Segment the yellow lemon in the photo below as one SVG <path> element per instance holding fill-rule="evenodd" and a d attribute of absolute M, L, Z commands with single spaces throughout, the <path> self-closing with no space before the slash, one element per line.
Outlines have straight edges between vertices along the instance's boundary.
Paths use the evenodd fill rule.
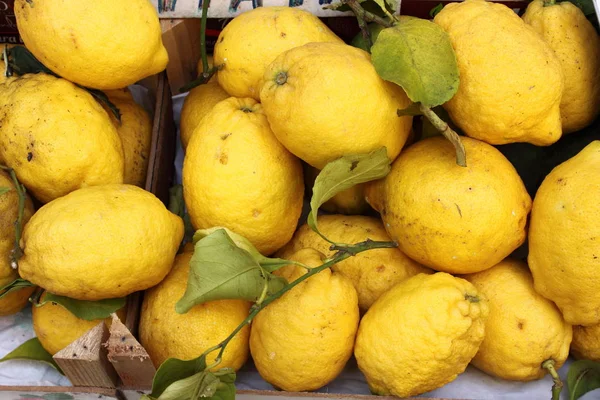
<path fill-rule="evenodd" d="M 63 78 L 86 87 L 101 89 L 120 89 L 164 70 L 168 62 L 168 54 L 162 43 L 162 33 L 156 9 L 148 0 L 130 0 L 125 2 L 118 0 L 109 0 L 88 2 L 51 0 L 38 2 L 27 0 L 15 0 L 14 8 L 19 32 L 27 48 L 48 68 Z"/>
<path fill-rule="evenodd" d="M 573 340 L 571 344 L 571 351 L 574 356 L 579 359 L 585 359 L 600 362 L 600 324 L 588 326 L 573 326 Z"/>
<path fill-rule="evenodd" d="M 223 226 L 247 238 L 262 253 L 267 255 L 279 249 L 289 241 L 295 230 L 302 210 L 304 189 L 301 163 L 280 144 L 272 133 L 261 105 L 252 99 L 229 98 L 217 104 L 201 122 L 195 131 L 187 149 L 183 167 L 183 182 L 185 202 L 193 225 L 197 230 Z"/>
<path fill-rule="evenodd" d="M 485 319 L 488 313 L 487 300 L 467 281 L 442 272 L 431 275 L 420 274 L 401 282 L 385 293 L 376 301 L 361 320 L 355 344 L 355 354 L 359 369 L 364 373 L 371 391 L 378 395 L 391 395 L 401 397 L 410 397 L 436 389 L 452 381 L 464 371 L 477 352 L 485 334 Z"/>
<path fill-rule="evenodd" d="M 559 60 L 546 42 L 511 9 L 503 4 L 479 0 L 466 0 L 462 2 L 448 4 L 435 16 L 434 21 L 448 33 L 456 54 L 460 75 L 460 83 L 457 93 L 444 106 L 455 123 L 469 136 L 493 144 L 503 144 L 515 142 L 527 142 L 540 146 L 551 145 L 562 136 L 560 109 L 564 78 Z"/>
<path fill-rule="evenodd" d="M 105 110 L 89 93 L 66 80 L 41 73 L 8 79 L 0 88 L 0 159 L 16 171 L 18 178 L 37 199 L 44 203 L 65 195 L 72 191 L 82 187 L 123 182 L 124 159 L 122 145 L 117 132 Z"/>
<path fill-rule="evenodd" d="M 190 260 L 193 253 L 187 252 L 176 256 L 171 273 L 158 285 L 148 290 L 145 295 L 141 311 L 139 330 L 141 343 L 148 352 L 153 362 L 157 367 L 168 358 L 190 359 L 198 357 L 206 350 L 220 343 L 248 316 L 250 303 L 242 300 L 222 300 L 206 302 L 195 306 L 184 314 L 178 314 L 175 310 L 175 304 L 184 295 L 187 284 Z M 215 369 L 227 367 L 237 370 L 244 364 L 248 357 L 249 326 L 245 326 L 226 347 L 221 362 Z M 212 364 L 219 351 L 208 354 L 207 365 Z"/>
<path fill-rule="evenodd" d="M 225 64 L 218 74 L 218 82 L 231 96 L 240 97 L 250 97 L 259 100 L 261 81 L 266 68 L 275 58 L 285 51 L 310 42 L 342 42 L 319 18 L 306 11 L 291 7 L 259 7 L 252 10 L 242 13 L 230 21 L 221 32 L 216 40 L 213 57 L 215 65 Z"/>
<path fill-rule="evenodd" d="M 444 137 L 433 137 L 418 142 L 402 152 L 392 165 L 391 171 L 383 180 L 368 186 L 367 201 L 380 212 L 388 232 L 407 256 L 436 270 L 452 273 L 473 273 L 492 267 L 510 254 L 525 241 L 527 217 L 531 207 L 531 199 L 521 179 L 512 165 L 496 148 L 481 141 L 465 137 L 461 138 L 467 153 L 467 167 L 458 167 L 453 146 Z"/>
<path fill-rule="evenodd" d="M 471 364 L 491 375 L 504 379 L 523 381 L 528 381 L 542 378 L 547 372 L 541 365 L 548 360 L 554 360 L 556 370 L 563 365 L 569 354 L 569 348 L 572 338 L 572 327 L 565 322 L 562 315 L 554 303 L 534 291 L 532 276 L 524 262 L 511 259 L 506 259 L 490 269 L 462 277 L 470 282 L 487 298 L 490 310 L 485 329 L 485 338 Z"/>
<path fill-rule="evenodd" d="M 15 222 L 17 221 L 19 208 L 19 200 L 13 180 L 7 172 L 0 170 L 0 191 L 3 188 L 10 190 L 0 195 L 0 289 L 12 282 L 19 277 L 17 270 L 12 268 L 11 263 L 11 257 L 15 244 Z M 21 310 L 27 305 L 29 297 L 36 288 L 30 287 L 11 292 L 0 299 L 0 316 L 13 314 Z M 30 219 L 34 212 L 34 208 L 30 198 L 27 195 L 22 220 L 24 225 Z"/>
<path fill-rule="evenodd" d="M 152 137 L 152 131 L 153 123 L 151 118 L 147 111 L 141 106 L 136 103 L 131 93 L 128 89 L 123 89 L 119 90 L 106 91 L 108 98 L 119 110 L 121 114 L 121 121 L 119 122 L 109 110 L 105 110 L 111 115 L 111 119 L 116 128 L 121 140 L 124 156 L 124 176 L 123 183 L 135 185 L 144 188 L 146 181 L 146 175 L 150 156 Z"/>
<path fill-rule="evenodd" d="M 385 145 L 389 159 L 395 159 L 407 140 L 412 125 L 412 116 L 397 117 L 397 110 L 408 107 L 410 101 L 401 88 L 380 78 L 370 60 L 370 55 L 363 50 L 339 43 L 310 43 L 280 54 L 266 69 L 260 98 L 271 127 L 276 137 L 288 150 L 314 167 L 321 169 L 329 162 L 348 154 L 367 153 Z"/>
<path fill-rule="evenodd" d="M 334 265 L 332 269 L 348 278 L 357 290 L 360 309 L 366 311 L 373 303 L 380 296 L 394 285 L 412 276 L 422 273 L 430 273 L 431 271 L 412 260 L 396 248 L 370 250 L 359 254 Z M 369 239 L 377 241 L 391 241 L 381 221 L 372 217 L 363 216 L 321 215 L 318 219 L 319 230 L 329 239 L 335 242 L 353 244 L 365 241 Z M 290 257 L 296 252 L 304 248 L 313 248 L 330 257 L 336 252 L 330 250 L 331 244 L 323 239 L 306 224 L 299 228 L 292 239 L 277 255 L 283 258 Z"/>
<path fill-rule="evenodd" d="M 532 209 L 529 232 L 529 250 L 528 261 L 534 280 L 535 288 L 540 294 L 556 303 L 568 323 L 575 325 L 594 325 L 600 323 L 600 293 L 597 289 L 600 285 L 600 205 L 597 200 L 600 193 L 600 183 L 597 178 L 600 173 L 600 141 L 593 141 L 576 155 L 553 169 L 546 177 L 536 193 Z"/>
<path fill-rule="evenodd" d="M 24 255 L 19 262 L 19 271 L 22 277 L 56 294 L 82 300 L 95 300 L 120 297 L 157 285 L 167 274 L 184 235 L 183 220 L 167 210 L 163 203 L 152 194 L 133 185 L 116 184 L 79 189 L 40 208 L 25 226 L 21 246 L 24 250 Z"/>
<path fill-rule="evenodd" d="M 338 376 L 351 356 L 359 320 L 359 314 L 357 293 L 348 279 L 326 268 L 325 270 L 307 279 L 270 304 L 256 316 L 252 323 L 250 346 L 252 357 L 258 371 L 263 378 L 277 388 L 288 391 L 306 391 L 315 390 L 327 384 Z M 302 249 L 289 258 L 313 268 L 322 264 L 323 255 L 313 249 Z M 306 270 L 299 267 L 293 267 L 286 277 L 290 282 L 305 274 Z"/>
<path fill-rule="evenodd" d="M 600 112 L 600 37 L 592 24 L 586 17 L 579 7 L 570 2 L 564 2 L 548 5 L 541 0 L 535 0 L 530 2 L 522 18 L 538 32 L 555 52 L 560 62 L 565 78 L 564 89 L 560 106 L 563 133 L 569 133 L 580 130 L 593 122 Z"/>
<path fill-rule="evenodd" d="M 194 131 L 198 126 L 200 122 L 213 108 L 216 104 L 230 97 L 213 78 L 209 83 L 198 86 L 191 90 L 184 100 L 183 106 L 181 111 L 180 128 L 181 141 L 184 149 L 187 149 L 191 137 Z"/>
<path fill-rule="evenodd" d="M 52 355 L 54 355 L 78 339 L 87 332 L 102 322 L 102 319 L 90 320 L 81 319 L 77 317 L 61 305 L 53 302 L 49 302 L 39 306 L 32 306 L 32 311 L 33 329 L 43 348 Z M 124 307 L 116 312 L 120 319 L 124 322 L 126 314 L 126 308 Z M 104 321 L 110 327 L 112 319 L 107 317 Z M 40 298 L 43 302 L 45 294 Z"/>

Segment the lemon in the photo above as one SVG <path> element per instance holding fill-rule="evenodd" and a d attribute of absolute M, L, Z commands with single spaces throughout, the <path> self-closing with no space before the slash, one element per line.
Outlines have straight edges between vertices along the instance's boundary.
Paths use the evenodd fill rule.
<path fill-rule="evenodd" d="M 403 151 L 392 165 L 391 172 L 382 180 L 369 186 L 367 190 L 367 201 L 380 212 L 390 237 L 398 243 L 400 250 L 415 261 L 439 271 L 462 274 L 476 272 L 492 267 L 510 254 L 525 241 L 527 217 L 531 207 L 531 199 L 521 179 L 512 165 L 496 148 L 481 141 L 465 137 L 461 138 L 467 153 L 467 167 L 458 167 L 453 146 L 444 137 L 432 137 L 416 143 Z"/>
<path fill-rule="evenodd" d="M 378 297 L 396 284 L 412 276 L 422 273 L 430 273 L 429 269 L 422 266 L 409 258 L 396 248 L 376 249 L 364 252 L 336 264 L 332 268 L 335 272 L 343 275 L 351 281 L 357 291 L 360 309 L 364 311 L 368 309 Z M 355 244 L 369 239 L 377 241 L 391 241 L 381 221 L 372 217 L 363 216 L 321 215 L 318 220 L 319 230 L 330 240 L 340 243 Z M 299 228 L 292 239 L 278 254 L 282 258 L 290 257 L 296 252 L 304 248 L 314 248 L 329 257 L 333 256 L 335 252 L 330 250 L 331 244 L 323 239 L 306 224 Z"/>
<path fill-rule="evenodd" d="M 215 65 L 225 64 L 218 74 L 218 82 L 231 96 L 240 97 L 251 97 L 259 101 L 261 82 L 266 68 L 275 58 L 285 51 L 310 42 L 343 42 L 322 21 L 312 14 L 306 11 L 291 7 L 258 7 L 239 15 L 230 21 L 221 32 L 215 44 L 213 55 Z"/>
<path fill-rule="evenodd" d="M 34 197 L 44 203 L 65 195 L 72 191 L 82 187 L 123 182 L 124 158 L 120 138 L 107 113 L 89 93 L 66 80 L 40 73 L 9 79 L 0 86 L 0 155 L 7 165 L 15 170 L 19 179 Z"/>
<path fill-rule="evenodd" d="M 102 319 L 90 320 L 81 319 L 77 317 L 64 307 L 54 302 L 49 302 L 39 306 L 32 306 L 32 312 L 33 328 L 36 335 L 45 350 L 52 355 L 54 355 L 66 347 L 103 321 Z M 125 307 L 116 312 L 120 319 L 124 322 L 126 314 L 126 309 Z M 104 320 L 109 328 L 113 318 L 107 318 Z M 40 299 L 44 301 L 45 292 Z"/>
<path fill-rule="evenodd" d="M 365 184 L 358 184 L 338 193 L 319 208 L 330 213 L 352 215 L 361 214 L 367 211 L 369 206 L 365 199 Z M 314 185 L 315 180 L 320 171 L 317 169 L 308 165 L 305 165 L 304 173 L 305 177 L 305 183 L 307 187 L 312 188 Z"/>
<path fill-rule="evenodd" d="M 504 379 L 522 381 L 528 381 L 542 378 L 547 372 L 542 366 L 543 361 L 554 360 L 556 370 L 563 365 L 569 354 L 569 348 L 572 338 L 572 327 L 564 321 L 562 315 L 554 303 L 534 291 L 532 276 L 524 262 L 511 259 L 506 259 L 490 269 L 462 277 L 474 285 L 488 300 L 490 312 L 485 324 L 485 338 L 471 364 L 491 375 Z"/>
<path fill-rule="evenodd" d="M 367 312 L 360 322 L 354 350 L 359 369 L 364 373 L 371 391 L 378 395 L 392 395 L 400 397 L 411 397 L 438 388 L 452 381 L 463 372 L 477 351 L 484 337 L 486 319 L 488 312 L 487 300 L 469 282 L 445 273 L 437 273 L 432 275 L 420 274 L 401 282 L 382 295 Z"/>
<path fill-rule="evenodd" d="M 263 379 L 280 389 L 293 392 L 315 390 L 327 384 L 338 376 L 351 356 L 359 320 L 359 314 L 357 294 L 349 280 L 341 275 L 326 269 L 301 283 L 270 304 L 255 317 L 252 323 L 250 339 L 250 350 L 256 367 Z M 322 264 L 323 255 L 313 249 L 302 249 L 289 258 L 313 268 Z M 306 270 L 299 267 L 292 267 L 292 273 L 285 277 L 290 282 L 305 274 Z"/>
<path fill-rule="evenodd" d="M 370 55 L 363 50 L 341 43 L 310 43 L 282 53 L 266 69 L 260 95 L 261 102 L 275 136 L 291 152 L 312 166 L 321 169 L 329 162 L 348 154 L 368 153 L 385 145 L 389 159 L 394 159 L 403 147 L 411 130 L 412 116 L 397 117 L 397 110 L 408 107 L 410 101 L 401 88 L 380 78 L 370 60 Z"/>
<path fill-rule="evenodd" d="M 460 76 L 459 88 L 453 98 L 444 105 L 454 122 L 466 135 L 493 144 L 503 144 L 515 142 L 527 142 L 540 146 L 551 145 L 562 136 L 560 109 L 564 78 L 559 60 L 546 42 L 510 8 L 503 4 L 479 0 L 467 0 L 462 2 L 448 4 L 435 16 L 434 21 L 448 33 L 456 55 Z"/>
<path fill-rule="evenodd" d="M 63 78 L 86 87 L 101 89 L 119 89 L 135 83 L 140 80 L 164 70 L 168 62 L 168 54 L 162 43 L 162 33 L 156 9 L 148 0 L 132 0 L 124 2 L 116 0 L 86 2 L 74 1 L 67 2 L 56 0 L 42 1 L 16 0 L 14 6 L 18 29 L 25 44 L 32 54 L 48 68 Z"/>
<path fill-rule="evenodd" d="M 177 255 L 170 274 L 158 285 L 148 290 L 145 295 L 141 311 L 139 329 L 141 343 L 148 352 L 153 362 L 157 367 L 168 358 L 191 359 L 198 357 L 206 350 L 217 345 L 229 335 L 248 315 L 250 303 L 242 300 L 224 300 L 212 301 L 197 305 L 185 314 L 178 314 L 175 310 L 175 304 L 184 294 L 186 289 L 190 262 L 192 251 Z M 246 362 L 249 353 L 248 340 L 250 332 L 249 326 L 245 326 L 228 344 L 223 354 L 222 361 L 215 369 L 229 367 L 237 370 Z M 206 361 L 208 366 L 213 363 L 219 351 L 208 354 Z"/>
<path fill-rule="evenodd" d="M 121 116 L 120 123 L 109 110 L 107 110 L 116 128 L 121 140 L 124 156 L 124 176 L 123 183 L 144 187 L 146 182 L 146 175 L 150 156 L 152 137 L 152 131 L 153 123 L 151 118 L 147 111 L 141 106 L 136 103 L 131 93 L 128 89 L 123 89 L 119 90 L 105 91 L 110 101 L 119 109 Z"/>
<path fill-rule="evenodd" d="M 180 124 L 180 131 L 182 146 L 186 150 L 193 132 L 198 126 L 200 122 L 213 108 L 217 103 L 230 97 L 213 78 L 209 83 L 198 86 L 191 90 L 184 100 L 183 106 L 181 111 Z"/>
<path fill-rule="evenodd" d="M 597 200 L 600 189 L 600 183 L 597 178 L 600 173 L 600 141 L 595 140 L 589 144 L 575 156 L 554 168 L 546 177 L 536 193 L 532 209 L 529 232 L 529 250 L 528 261 L 534 280 L 535 288 L 540 294 L 556 303 L 567 322 L 573 325 L 594 325 L 600 323 L 600 293 L 597 289 L 600 285 L 600 205 Z"/>
<path fill-rule="evenodd" d="M 80 189 L 45 205 L 37 211 L 24 228 L 21 246 L 24 250 L 24 255 L 19 262 L 19 271 L 22 277 L 56 294 L 82 300 L 95 300 L 120 297 L 157 285 L 167 274 L 184 235 L 183 220 L 165 208 L 164 204 L 151 193 L 132 185 L 114 184 Z"/>
<path fill-rule="evenodd" d="M 585 359 L 600 362 L 600 324 L 588 326 L 573 326 L 573 340 L 571 344 L 571 352 L 577 359 Z"/>
<path fill-rule="evenodd" d="M 9 284 L 19 277 L 17 270 L 11 268 L 11 257 L 15 244 L 16 237 L 15 226 L 18 217 L 19 205 L 19 200 L 13 180 L 7 172 L 0 170 L 0 188 L 6 188 L 10 191 L 0 195 L 0 288 Z M 0 316 L 13 314 L 21 310 L 28 304 L 28 299 L 35 289 L 34 287 L 30 287 L 11 292 L 0 299 Z M 30 198 L 27 195 L 22 220 L 24 225 L 30 219 L 34 212 L 34 208 Z"/>
<path fill-rule="evenodd" d="M 594 27 L 579 7 L 570 2 L 563 2 L 546 6 L 542 0 L 535 0 L 530 2 L 522 18 L 538 32 L 555 52 L 560 62 L 565 78 L 564 89 L 560 105 L 560 111 L 563 133 L 569 133 L 577 131 L 591 124 L 600 112 L 600 38 Z"/>
<path fill-rule="evenodd" d="M 301 163 L 280 144 L 271 131 L 261 105 L 252 99 L 229 98 L 217 104 L 201 122 L 193 134 L 188 146 L 183 166 L 183 182 L 185 202 L 193 225 L 197 230 L 223 226 L 245 237 L 262 253 L 267 255 L 277 250 L 290 240 L 295 230 L 302 210 L 304 189 Z"/>

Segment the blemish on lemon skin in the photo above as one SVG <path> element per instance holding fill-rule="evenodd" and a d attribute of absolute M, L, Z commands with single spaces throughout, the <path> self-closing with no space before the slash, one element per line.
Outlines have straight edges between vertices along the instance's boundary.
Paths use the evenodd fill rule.
<path fill-rule="evenodd" d="M 261 212 L 261 211 L 257 209 L 253 209 L 252 214 L 254 218 L 258 218 L 260 216 Z"/>

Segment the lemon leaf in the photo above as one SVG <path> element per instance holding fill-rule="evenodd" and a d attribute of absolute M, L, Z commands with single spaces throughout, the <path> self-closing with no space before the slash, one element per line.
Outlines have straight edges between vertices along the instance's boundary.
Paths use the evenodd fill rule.
<path fill-rule="evenodd" d="M 184 296 L 176 303 L 176 312 L 185 313 L 195 305 L 214 300 L 227 299 L 242 299 L 250 301 L 256 301 L 264 295 L 265 287 L 267 295 L 277 292 L 288 283 L 284 278 L 274 276 L 264 269 L 260 265 L 249 252 L 237 246 L 224 228 L 216 230 L 195 243 L 194 253 L 190 261 L 190 268 L 187 287 Z"/>
<path fill-rule="evenodd" d="M 350 155 L 344 156 L 327 164 L 320 172 L 317 177 L 314 184 L 312 197 L 310 202 L 311 210 L 308 216 L 307 223 L 313 230 L 330 243 L 334 243 L 328 239 L 318 231 L 317 220 L 317 215 L 319 207 L 338 193 L 358 184 L 378 179 L 385 177 L 391 169 L 390 164 L 391 162 L 387 155 L 386 147 L 382 147 L 367 154 Z"/>
<path fill-rule="evenodd" d="M 121 122 L 121 115 L 120 111 L 116 105 L 110 101 L 107 95 L 103 92 L 101 90 L 88 88 L 78 85 L 81 89 L 82 88 L 89 92 L 98 102 L 105 105 L 111 112 L 118 121 Z"/>
<path fill-rule="evenodd" d="M 15 349 L 2 358 L 1 357 L 0 362 L 19 359 L 37 361 L 43 362 L 53 367 L 60 373 L 64 375 L 62 371 L 52 357 L 52 355 L 43 348 L 38 338 L 35 337 L 23 343 Z"/>
<path fill-rule="evenodd" d="M 172 186 L 169 190 L 169 202 L 168 209 L 173 213 L 181 217 L 184 223 L 185 234 L 184 235 L 186 242 L 190 240 L 194 234 L 194 229 L 191 223 L 190 217 L 186 210 L 185 203 L 183 195 L 183 186 L 180 184 Z"/>
<path fill-rule="evenodd" d="M 21 278 L 18 278 L 1 288 L 0 289 L 0 299 L 1 299 L 5 296 L 10 293 L 24 288 L 37 286 L 32 283 L 26 280 Z"/>
<path fill-rule="evenodd" d="M 205 370 L 206 368 L 205 356 L 201 356 L 191 360 L 182 360 L 174 358 L 170 358 L 164 361 L 159 367 L 153 379 L 152 390 L 150 396 L 152 398 L 159 398 L 166 390 L 170 386 L 176 382 L 183 380 Z"/>
<path fill-rule="evenodd" d="M 362 33 L 363 32 L 359 32 L 353 39 L 350 44 L 355 47 L 359 48 L 370 53 L 370 49 Z M 367 25 L 371 38 L 372 42 L 376 41 L 379 34 L 385 27 L 376 23 L 372 23 Z"/>
<path fill-rule="evenodd" d="M 43 301 L 39 301 L 36 305 L 38 307 L 50 302 L 58 304 L 65 308 L 78 318 L 90 321 L 94 320 L 107 318 L 113 313 L 125 306 L 126 297 L 93 301 L 79 300 L 53 294 L 49 292 L 46 292 Z"/>
<path fill-rule="evenodd" d="M 193 237 L 193 242 L 195 245 L 198 241 L 220 229 L 225 230 L 228 236 L 232 239 L 236 246 L 248 252 L 257 263 L 268 272 L 273 272 L 278 269 L 291 263 L 290 261 L 278 258 L 271 258 L 263 256 L 249 240 L 242 236 L 224 227 L 212 227 L 214 228 L 205 229 L 196 231 Z"/>
<path fill-rule="evenodd" d="M 7 187 L 0 187 L 0 196 L 4 195 L 4 194 L 9 192 L 10 190 L 11 192 L 11 188 Z"/>
<path fill-rule="evenodd" d="M 567 383 L 569 391 L 569 400 L 576 400 L 585 394 L 593 390 L 600 388 L 600 363 L 588 360 L 577 360 L 570 366 L 567 377 Z"/>
<path fill-rule="evenodd" d="M 363 9 L 376 15 L 382 17 L 382 18 L 386 16 L 386 12 L 384 12 L 378 2 L 374 0 L 358 0 L 358 1 Z M 325 6 L 322 8 L 342 12 L 349 12 L 353 10 L 345 3 L 339 2 L 333 3 Z M 391 1 L 390 4 L 394 4 Z M 395 10 L 397 7 L 392 9 Z"/>
<path fill-rule="evenodd" d="M 414 102 L 418 102 L 428 107 L 432 107 L 440 105 L 451 99 L 457 91 L 459 83 L 459 73 L 455 54 L 448 36 L 439 25 L 427 20 L 412 17 L 404 17 L 399 24 L 381 31 L 371 50 L 373 63 L 377 72 L 383 79 L 397 84 L 403 88 L 410 99 Z"/>

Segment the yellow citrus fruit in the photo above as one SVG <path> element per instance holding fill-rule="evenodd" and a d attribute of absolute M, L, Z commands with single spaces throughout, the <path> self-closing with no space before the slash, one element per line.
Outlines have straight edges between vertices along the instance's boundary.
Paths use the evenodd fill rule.
<path fill-rule="evenodd" d="M 124 2 L 117 0 L 87 2 L 54 0 L 39 2 L 24 0 L 16 0 L 14 6 L 16 19 L 20 34 L 27 48 L 48 68 L 63 78 L 86 87 L 101 89 L 120 89 L 164 70 L 168 62 L 168 54 L 162 43 L 162 33 L 156 9 L 148 0 L 132 0 Z"/>
<path fill-rule="evenodd" d="M 19 198 L 13 180 L 7 172 L 0 170 L 0 194 L 3 187 L 9 189 L 9 191 L 0 195 L 0 288 L 9 284 L 19 277 L 17 270 L 11 267 L 11 257 L 15 244 L 16 237 L 15 226 L 18 217 L 19 205 Z M 28 304 L 28 299 L 35 289 L 34 287 L 30 287 L 11 292 L 0 299 L 0 316 L 13 314 L 24 308 Z M 34 208 L 30 198 L 27 196 L 26 198 L 22 222 L 24 226 L 34 213 Z"/>
<path fill-rule="evenodd" d="M 184 100 L 183 106 L 181 111 L 180 124 L 180 131 L 182 146 L 186 150 L 191 137 L 194 131 L 198 126 L 200 122 L 213 108 L 216 104 L 230 97 L 213 78 L 209 83 L 198 86 L 191 90 Z"/>
<path fill-rule="evenodd" d="M 90 320 L 81 319 L 77 317 L 64 307 L 54 302 L 49 302 L 40 306 L 32 305 L 32 311 L 33 329 L 43 348 L 52 355 L 54 355 L 66 347 L 103 321 L 102 319 Z M 126 308 L 124 307 L 116 313 L 123 322 L 126 316 Z M 104 320 L 109 328 L 113 318 L 109 317 Z M 43 294 L 40 301 L 43 301 L 45 294 Z"/>
<path fill-rule="evenodd" d="M 454 147 L 444 137 L 432 137 L 416 143 L 403 151 L 392 165 L 392 170 L 383 180 L 371 185 L 367 191 L 367 201 L 380 212 L 388 232 L 407 256 L 436 270 L 452 273 L 471 273 L 487 269 L 504 259 L 525 241 L 527 217 L 531 207 L 531 199 L 521 179 L 512 165 L 497 149 L 487 143 L 466 137 L 461 138 L 467 153 L 467 167 L 457 166 Z"/>
<path fill-rule="evenodd" d="M 358 298 L 355 290 L 347 278 L 328 269 L 321 272 L 307 279 L 270 304 L 255 317 L 252 323 L 250 342 L 251 354 L 258 371 L 263 378 L 277 388 L 287 391 L 306 391 L 315 390 L 329 383 L 338 376 L 351 356 L 359 320 Z M 314 268 L 322 264 L 323 255 L 313 249 L 302 249 L 289 258 Z M 285 277 L 291 282 L 308 272 L 302 267 L 292 267 Z"/>
<path fill-rule="evenodd" d="M 431 275 L 420 274 L 401 282 L 382 295 L 367 312 L 360 323 L 354 350 L 359 369 L 364 373 L 371 391 L 378 395 L 392 395 L 400 397 L 410 397 L 436 389 L 452 381 L 465 370 L 484 338 L 485 322 L 488 312 L 487 300 L 467 281 L 442 272 Z"/>
<path fill-rule="evenodd" d="M 0 157 L 7 165 L 15 170 L 19 179 L 38 200 L 45 203 L 82 187 L 123 182 L 124 159 L 122 145 L 117 132 L 105 110 L 89 93 L 66 80 L 41 73 L 8 79 L 0 88 Z"/>
<path fill-rule="evenodd" d="M 600 324 L 588 326 L 573 326 L 573 340 L 571 344 L 571 352 L 577 359 L 585 359 L 600 362 Z"/>
<path fill-rule="evenodd" d="M 183 165 L 183 182 L 185 202 L 193 225 L 196 229 L 205 229 L 220 226 L 225 227 L 245 237 L 262 253 L 267 255 L 279 249 L 289 241 L 295 230 L 302 210 L 304 189 L 301 163 L 279 143 L 271 131 L 261 105 L 252 99 L 229 98 L 218 103 L 199 124 L 189 143 Z"/>
<path fill-rule="evenodd" d="M 144 188 L 146 181 L 146 175 L 150 156 L 152 137 L 152 131 L 153 123 L 151 118 L 147 111 L 141 106 L 136 103 L 130 91 L 126 89 L 107 91 L 105 92 L 109 99 L 119 110 L 121 114 L 121 121 L 119 122 L 109 110 L 106 110 L 116 128 L 121 139 L 124 156 L 124 176 L 123 183 L 135 185 Z"/>
<path fill-rule="evenodd" d="M 522 381 L 528 381 L 542 378 L 547 372 L 542 366 L 543 361 L 554 360 L 556 370 L 563 365 L 569 354 L 569 348 L 572 338 L 572 327 L 565 322 L 562 315 L 554 303 L 540 295 L 534 290 L 532 277 L 525 263 L 517 260 L 506 259 L 490 269 L 462 277 L 470 282 L 487 298 L 490 311 L 485 324 L 485 337 L 476 356 L 472 360 L 473 365 L 491 375 L 504 379 Z"/>
<path fill-rule="evenodd" d="M 306 11 L 290 7 L 259 7 L 252 10 L 242 13 L 230 21 L 221 32 L 215 44 L 213 56 L 215 65 L 225 64 L 218 74 L 218 82 L 231 96 L 240 97 L 251 97 L 259 101 L 261 82 L 266 68 L 275 58 L 285 51 L 310 42 L 342 42 L 319 18 Z"/>
<path fill-rule="evenodd" d="M 600 182 L 597 178 L 600 173 L 600 141 L 593 141 L 576 155 L 553 169 L 546 177 L 536 193 L 532 209 L 529 232 L 529 250 L 528 261 L 534 280 L 535 288 L 540 294 L 556 303 L 568 323 L 575 325 L 594 325 L 600 323 L 600 293 L 597 289 L 600 285 L 600 205 L 597 200 L 600 192 Z"/>
<path fill-rule="evenodd" d="M 560 62 L 565 78 L 564 89 L 560 106 L 563 133 L 569 133 L 577 131 L 591 124 L 600 112 L 600 37 L 591 23 L 579 7 L 570 2 L 563 2 L 550 5 L 545 5 L 543 0 L 535 0 L 530 2 L 522 18 L 538 32 L 555 52 Z"/>
<path fill-rule="evenodd" d="M 548 44 L 510 8 L 503 4 L 479 0 L 468 0 L 461 2 L 448 4 L 435 16 L 434 21 L 448 33 L 456 54 L 460 75 L 460 83 L 457 93 L 444 106 L 455 123 L 469 136 L 493 144 L 503 144 L 515 142 L 527 142 L 540 146 L 550 145 L 558 140 L 562 134 L 559 108 L 563 89 L 563 75 L 560 62 Z"/>
<path fill-rule="evenodd" d="M 184 314 L 178 314 L 175 310 L 176 303 L 185 293 L 188 279 L 189 263 L 193 253 L 187 252 L 177 255 L 171 273 L 159 284 L 146 292 L 141 311 L 139 330 L 141 343 L 148 352 L 153 362 L 157 367 L 168 358 L 191 359 L 198 357 L 206 350 L 217 345 L 223 340 L 248 316 L 250 303 L 242 300 L 216 300 L 197 305 Z M 245 326 L 226 347 L 221 362 L 215 369 L 227 367 L 237 370 L 246 362 L 249 353 L 248 344 L 250 330 L 249 326 Z M 208 365 L 213 363 L 219 351 L 217 351 L 209 354 L 206 361 Z"/>
<path fill-rule="evenodd" d="M 414 275 L 432 272 L 409 258 L 396 248 L 378 249 L 366 251 L 336 264 L 332 268 L 334 272 L 344 275 L 352 282 L 358 294 L 359 306 L 364 311 L 368 309 L 378 297 L 396 284 Z M 322 215 L 318 219 L 319 230 L 330 240 L 340 243 L 355 244 L 369 239 L 377 241 L 391 241 L 381 221 L 375 218 L 364 216 Z M 331 244 L 323 239 L 306 224 L 299 228 L 292 239 L 277 255 L 286 259 L 296 252 L 304 248 L 314 248 L 329 257 L 333 256 L 335 251 L 330 250 Z"/>
<path fill-rule="evenodd" d="M 183 220 L 167 210 L 163 203 L 152 194 L 133 185 L 116 184 L 79 189 L 40 208 L 25 226 L 21 246 L 24 250 L 24 255 L 19 262 L 19 271 L 22 277 L 56 294 L 82 300 L 95 300 L 120 297 L 157 285 L 167 274 L 184 235 Z"/>
<path fill-rule="evenodd" d="M 332 213 L 338 214 L 355 215 L 364 213 L 369 207 L 369 206 L 365 199 L 364 184 L 358 184 L 337 194 L 321 206 L 320 209 Z M 304 172 L 305 178 L 305 184 L 307 188 L 313 188 L 315 180 L 320 171 L 317 169 L 309 165 L 305 164 Z"/>
<path fill-rule="evenodd" d="M 395 159 L 405 143 L 411 128 L 412 116 L 398 117 L 397 110 L 408 107 L 410 101 L 401 88 L 380 78 L 370 60 L 370 55 L 363 50 L 341 43 L 310 43 L 281 53 L 266 69 L 260 99 L 274 134 L 286 148 L 312 166 L 321 169 L 329 162 L 348 154 L 367 153 L 385 145 L 389 159 Z"/>

